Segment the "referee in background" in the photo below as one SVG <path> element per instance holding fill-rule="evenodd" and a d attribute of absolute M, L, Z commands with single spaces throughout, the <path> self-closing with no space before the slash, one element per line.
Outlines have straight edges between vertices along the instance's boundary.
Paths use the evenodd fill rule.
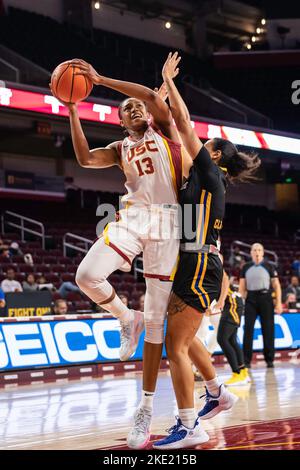
<path fill-rule="evenodd" d="M 245 264 L 241 272 L 239 289 L 242 296 L 246 300 L 245 305 L 245 316 L 244 339 L 243 345 L 245 365 L 248 369 L 252 358 L 254 325 L 258 315 L 261 323 L 264 347 L 263 352 L 267 367 L 273 367 L 274 355 L 274 311 L 278 314 L 282 314 L 282 297 L 281 288 L 277 273 L 273 265 L 264 260 L 264 247 L 259 243 L 254 243 L 251 248 L 252 261 Z M 271 287 L 274 289 L 276 297 L 276 304 L 274 309 L 273 301 L 271 291 Z"/>

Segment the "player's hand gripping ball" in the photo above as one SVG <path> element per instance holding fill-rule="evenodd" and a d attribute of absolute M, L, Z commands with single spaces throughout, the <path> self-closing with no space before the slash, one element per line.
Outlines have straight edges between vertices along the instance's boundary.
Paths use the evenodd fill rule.
<path fill-rule="evenodd" d="M 80 69 L 72 64 L 71 61 L 66 61 L 57 66 L 53 72 L 51 78 L 50 88 L 55 97 L 66 104 L 76 103 L 87 98 L 91 92 L 93 87 L 93 84 L 89 77 L 80 74 Z"/>

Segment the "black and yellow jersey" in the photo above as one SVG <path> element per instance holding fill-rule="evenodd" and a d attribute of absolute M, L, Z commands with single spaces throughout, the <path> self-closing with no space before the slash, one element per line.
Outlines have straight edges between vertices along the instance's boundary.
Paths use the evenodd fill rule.
<path fill-rule="evenodd" d="M 241 317 L 244 311 L 244 302 L 241 296 L 238 292 L 235 292 L 231 289 L 229 289 L 228 294 L 226 298 L 224 308 L 222 314 L 221 320 L 238 325 L 240 325 Z"/>
<path fill-rule="evenodd" d="M 224 171 L 217 166 L 211 158 L 207 149 L 203 146 L 194 160 L 190 172 L 189 177 L 179 192 L 179 202 L 182 214 L 182 224 L 181 243 L 196 243 L 201 246 L 210 244 L 216 246 L 222 226 L 225 208 L 226 177 Z M 181 249 L 173 286 L 173 292 L 186 303 L 202 313 L 208 309 L 212 301 L 217 301 L 220 295 L 223 275 L 223 266 L 220 258 L 217 254 L 202 252 L 186 252 Z"/>
<path fill-rule="evenodd" d="M 207 149 L 203 146 L 194 160 L 187 180 L 183 185 L 179 193 L 179 202 L 182 212 L 182 234 L 181 239 L 183 243 L 197 243 L 201 245 L 210 244 L 217 246 L 217 241 L 222 227 L 225 210 L 226 177 L 225 170 L 220 168 L 213 162 Z"/>

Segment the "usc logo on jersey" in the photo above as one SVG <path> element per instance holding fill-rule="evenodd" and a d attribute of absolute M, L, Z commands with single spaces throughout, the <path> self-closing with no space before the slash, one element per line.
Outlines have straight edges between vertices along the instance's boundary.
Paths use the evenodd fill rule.
<path fill-rule="evenodd" d="M 221 230 L 223 225 L 223 224 L 222 220 L 216 219 L 214 225 L 214 229 Z"/>
<path fill-rule="evenodd" d="M 135 157 L 143 155 L 146 151 L 151 152 L 158 152 L 159 150 L 156 146 L 154 139 L 149 141 L 144 141 L 143 144 L 136 146 L 138 147 L 131 148 L 128 152 L 126 156 L 127 162 L 130 163 Z"/>

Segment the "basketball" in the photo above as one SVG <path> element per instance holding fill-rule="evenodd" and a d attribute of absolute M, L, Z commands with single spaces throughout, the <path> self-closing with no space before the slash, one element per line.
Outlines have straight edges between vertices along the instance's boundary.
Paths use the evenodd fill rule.
<path fill-rule="evenodd" d="M 79 68 L 72 66 L 67 62 L 64 62 L 57 66 L 53 72 L 51 78 L 51 86 L 54 93 L 59 100 L 69 103 L 76 103 L 83 100 L 90 94 L 93 87 L 93 83 L 88 77 L 81 75 L 76 75 L 76 73 L 80 72 Z"/>

